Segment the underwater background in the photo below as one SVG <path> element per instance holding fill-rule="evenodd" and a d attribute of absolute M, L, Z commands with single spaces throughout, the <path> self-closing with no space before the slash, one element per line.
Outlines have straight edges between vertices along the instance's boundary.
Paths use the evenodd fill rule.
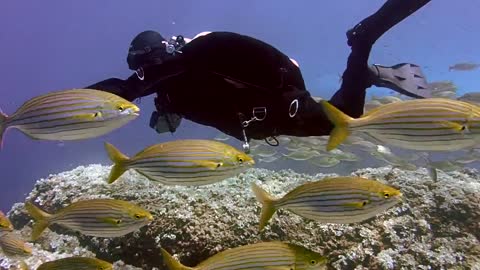
<path fill-rule="evenodd" d="M 351 0 L 327 1 L 228 1 L 134 1 L 99 1 L 88 0 L 79 2 L 53 1 L 10 1 L 3 3 L 0 13 L 0 68 L 1 74 L 0 109 L 10 115 L 26 100 L 49 91 L 83 87 L 109 77 L 125 78 L 131 74 L 126 63 L 126 55 L 130 41 L 139 32 L 150 29 L 158 31 L 166 37 L 180 34 L 190 38 L 202 31 L 226 30 L 253 36 L 271 44 L 299 62 L 308 89 L 313 95 L 328 99 L 340 87 L 339 76 L 344 70 L 350 49 L 346 43 L 345 32 L 361 20 L 374 12 L 383 4 L 383 0 L 355 1 Z M 370 63 L 390 65 L 402 62 L 418 63 L 423 69 L 428 81 L 451 80 L 458 86 L 458 94 L 479 90 L 479 70 L 464 72 L 449 72 L 448 67 L 462 61 L 479 61 L 478 15 L 480 10 L 480 2 L 473 0 L 450 1 L 446 0 L 434 0 L 382 36 L 374 46 L 370 56 Z M 36 179 L 82 165 L 93 163 L 111 164 L 103 148 L 104 140 L 120 147 L 125 153 L 132 154 L 148 145 L 164 141 L 185 138 L 212 138 L 218 133 L 215 129 L 199 125 L 185 120 L 174 134 L 156 134 L 148 125 L 150 114 L 154 107 L 152 96 L 140 99 L 141 116 L 133 122 L 101 138 L 65 143 L 32 140 L 16 130 L 7 131 L 3 148 L 0 153 L 0 209 L 7 211 L 14 202 L 22 201 Z M 316 173 L 321 169 L 296 162 L 280 161 L 257 165 L 273 169 L 288 168 L 301 172 Z M 371 87 L 367 95 L 388 93 L 388 89 Z M 242 144 L 233 138 L 227 142 L 237 147 Z"/>
<path fill-rule="evenodd" d="M 140 117 L 107 135 L 92 139 L 60 142 L 33 140 L 14 128 L 6 132 L 0 154 L 0 210 L 7 213 L 18 235 L 32 248 L 24 261 L 8 256 L 5 247 L 0 245 L 0 270 L 23 269 L 21 261 L 33 269 L 44 262 L 72 256 L 96 257 L 115 264 L 115 269 L 164 269 L 165 257 L 160 255 L 160 248 L 166 249 L 185 265 L 192 266 L 221 251 L 261 241 L 290 241 L 320 253 L 328 259 L 327 269 L 480 269 L 480 150 L 430 154 L 431 160 L 464 160 L 465 166 L 436 165 L 445 169 L 436 180 L 417 158 L 394 168 L 369 150 L 357 148 L 348 143 L 340 147 L 344 154 L 331 154 L 340 161 L 338 165 L 314 164 L 305 156 L 317 150 L 323 154 L 326 136 L 317 138 L 279 137 L 281 147 L 268 147 L 261 141 L 251 142 L 258 149 L 251 154 L 257 160 L 254 168 L 216 184 L 197 187 L 167 186 L 152 182 L 132 170 L 125 173 L 121 180 L 112 185 L 105 183 L 112 164 L 103 145 L 108 141 L 129 156 L 152 144 L 182 139 L 216 139 L 240 149 L 242 142 L 222 134 L 215 129 L 184 120 L 175 133 L 158 134 L 147 125 L 154 107 L 152 95 L 135 101 L 141 110 Z M 133 37 L 144 30 L 156 30 L 166 37 L 181 35 L 190 38 L 203 31 L 230 31 L 251 36 L 269 43 L 299 63 L 307 88 L 313 96 L 329 99 L 339 87 L 350 49 L 346 41 L 346 31 L 381 7 L 386 0 L 288 1 L 227 1 L 101 1 L 87 0 L 79 2 L 56 1 L 19 1 L 3 3 L 0 12 L 0 69 L 1 73 L 0 110 L 9 115 L 30 98 L 52 91 L 84 87 L 110 77 L 126 78 L 132 74 L 126 63 L 128 47 Z M 419 64 L 429 83 L 450 82 L 455 88 L 455 99 L 468 92 L 480 92 L 480 69 L 461 71 L 448 69 L 456 63 L 480 63 L 478 25 L 480 2 L 476 0 L 434 0 L 392 28 L 374 44 L 368 63 L 388 66 L 405 62 Z M 309 220 L 287 211 L 278 210 L 263 232 L 258 231 L 260 205 L 248 185 L 255 182 L 276 197 L 302 184 L 336 175 L 366 177 L 397 187 L 403 194 L 405 202 L 367 221 L 353 224 L 331 224 Z M 29 241 L 32 231 L 32 215 L 27 213 L 23 201 L 33 201 L 51 214 L 73 201 L 97 198 L 115 198 L 137 203 L 151 212 L 155 218 L 151 224 L 125 236 L 109 238 L 93 237 L 54 225 L 36 241 Z M 390 89 L 372 87 L 367 90 L 367 101 L 383 96 L 395 96 Z M 395 154 L 387 157 L 402 161 L 416 152 L 391 147 Z M 297 150 L 306 146 L 310 151 Z"/>

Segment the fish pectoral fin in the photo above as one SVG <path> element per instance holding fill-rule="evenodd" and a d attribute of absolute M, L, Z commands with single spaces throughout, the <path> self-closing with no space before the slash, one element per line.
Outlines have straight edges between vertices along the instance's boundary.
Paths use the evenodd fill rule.
<path fill-rule="evenodd" d="M 116 226 L 121 224 L 121 219 L 109 218 L 107 218 L 97 217 L 97 220 L 101 221 L 101 222 L 113 225 L 117 225 Z"/>
<path fill-rule="evenodd" d="M 202 160 L 193 160 L 191 162 L 199 166 L 213 170 L 215 170 L 223 165 L 223 163 L 219 162 L 210 161 Z"/>
<path fill-rule="evenodd" d="M 95 113 L 90 113 L 74 115 L 72 118 L 82 120 L 91 120 L 103 117 L 101 112 L 93 112 Z"/>
<path fill-rule="evenodd" d="M 443 126 L 448 127 L 458 132 L 464 133 L 462 132 L 468 131 L 468 126 L 465 124 L 460 124 L 455 122 L 449 121 L 445 121 L 441 122 L 442 127 Z"/>
<path fill-rule="evenodd" d="M 354 208 L 361 208 L 365 206 L 367 203 L 368 205 L 368 201 L 358 201 L 360 202 L 356 202 L 346 203 L 341 206 L 347 207 Z"/>

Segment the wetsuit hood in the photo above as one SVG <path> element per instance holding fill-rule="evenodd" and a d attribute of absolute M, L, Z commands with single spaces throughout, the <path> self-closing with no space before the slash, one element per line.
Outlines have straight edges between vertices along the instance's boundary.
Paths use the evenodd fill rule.
<path fill-rule="evenodd" d="M 140 33 L 133 39 L 130 45 L 127 58 L 127 62 L 131 70 L 136 70 L 142 67 L 151 65 L 160 64 L 166 60 L 166 58 L 170 56 L 166 51 L 166 41 L 158 32 L 149 30 Z"/>

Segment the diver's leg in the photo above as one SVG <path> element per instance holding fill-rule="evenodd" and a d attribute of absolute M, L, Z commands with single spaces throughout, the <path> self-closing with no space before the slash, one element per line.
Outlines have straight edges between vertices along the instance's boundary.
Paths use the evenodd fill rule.
<path fill-rule="evenodd" d="M 365 101 L 366 89 L 372 86 L 371 73 L 368 64 L 368 60 L 371 49 L 376 40 L 392 27 L 431 1 L 429 0 L 388 0 L 377 12 L 363 20 L 353 28 L 347 32 L 348 44 L 352 48 L 347 63 L 347 67 L 343 74 L 343 78 L 341 87 L 330 100 L 332 104 L 347 114 L 353 117 L 359 117 L 363 114 L 363 110 Z"/>

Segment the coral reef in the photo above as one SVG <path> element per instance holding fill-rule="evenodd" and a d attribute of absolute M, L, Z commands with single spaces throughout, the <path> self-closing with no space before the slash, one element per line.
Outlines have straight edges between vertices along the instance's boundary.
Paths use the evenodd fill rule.
<path fill-rule="evenodd" d="M 477 170 L 467 169 L 446 174 L 440 172 L 437 182 L 432 181 L 425 169 L 407 172 L 389 167 L 360 169 L 353 174 L 381 181 L 401 189 L 405 198 L 403 203 L 374 218 L 359 224 L 343 225 L 323 224 L 305 219 L 290 212 L 279 210 L 262 233 L 258 231 L 260 207 L 250 189 L 250 182 L 255 181 L 273 195 L 279 196 L 307 181 L 317 180 L 334 174 L 305 175 L 286 170 L 276 172 L 264 169 L 251 169 L 240 175 L 217 184 L 198 187 L 187 187 L 165 186 L 153 183 L 131 170 L 112 185 L 105 184 L 110 167 L 98 165 L 90 165 L 40 179 L 27 197 L 48 212 L 53 212 L 77 200 L 103 197 L 130 200 L 151 211 L 155 218 L 153 223 L 133 233 L 120 238 L 108 239 L 84 236 L 58 226 L 51 226 L 52 231 L 47 230 L 34 245 L 36 254 L 43 254 L 51 258 L 69 253 L 96 257 L 112 262 L 120 260 L 128 264 L 145 269 L 164 268 L 159 247 L 164 247 L 186 265 L 193 266 L 210 256 L 224 249 L 261 241 L 278 240 L 299 244 L 326 255 L 329 260 L 329 269 L 480 269 L 480 174 Z M 14 227 L 27 236 L 31 229 L 30 219 L 23 207 L 23 203 L 18 203 L 8 212 Z"/>
<path fill-rule="evenodd" d="M 59 234 L 49 231 L 43 241 L 34 244 L 30 243 L 29 244 L 32 248 L 32 254 L 28 257 L 6 258 L 0 248 L 0 270 L 20 270 L 20 262 L 23 260 L 30 269 L 35 269 L 43 263 L 45 262 L 73 256 L 92 257 L 96 255 L 87 249 L 81 246 L 77 238 L 73 236 Z M 127 265 L 121 261 L 114 262 L 114 269 L 121 270 L 138 270 L 138 268 Z M 21 237 L 25 240 L 29 240 L 29 230 L 21 230 Z"/>

